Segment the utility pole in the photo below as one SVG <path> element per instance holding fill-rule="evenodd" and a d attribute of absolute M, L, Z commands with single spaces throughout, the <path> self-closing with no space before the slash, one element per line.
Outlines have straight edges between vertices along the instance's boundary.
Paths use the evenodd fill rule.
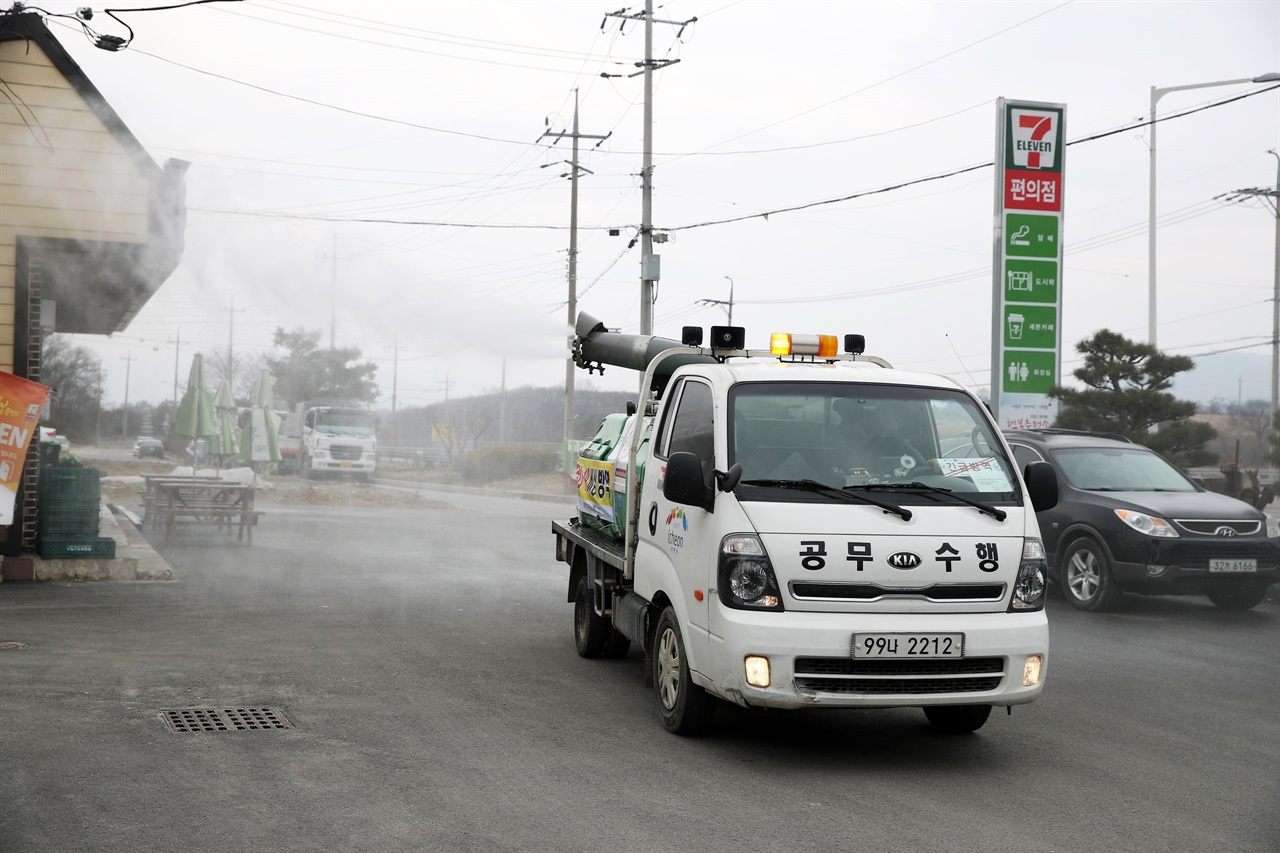
<path fill-rule="evenodd" d="M 122 442 L 127 440 L 129 413 L 128 409 L 130 377 L 131 369 L 131 350 L 129 350 L 126 359 L 126 381 L 122 421 L 122 429 L 121 436 Z"/>
<path fill-rule="evenodd" d="M 331 261 L 331 310 L 329 344 L 330 351 L 335 349 L 336 331 L 336 296 L 337 290 L 336 277 L 338 260 L 350 259 L 351 256 L 339 256 L 337 250 L 337 233 L 332 235 L 332 251 L 328 254 L 319 253 L 317 257 Z"/>
<path fill-rule="evenodd" d="M 653 70 L 677 63 L 680 59 L 654 60 L 652 56 L 653 1 L 645 0 L 645 12 L 628 14 L 625 9 L 606 14 L 605 20 L 611 17 L 627 20 L 643 20 L 645 27 L 645 59 L 637 64 L 643 71 L 624 76 L 632 77 L 643 74 L 644 82 L 642 183 L 641 264 L 641 308 L 640 331 L 642 335 L 653 335 L 653 315 L 656 283 L 660 278 L 659 257 L 653 254 L 652 207 L 652 130 Z M 678 26 L 677 39 L 687 26 L 697 21 L 695 17 L 684 21 L 660 20 L 656 22 Z M 602 73 L 603 77 L 623 76 Z M 665 242 L 665 234 L 658 241 Z"/>
<path fill-rule="evenodd" d="M 229 310 L 229 338 L 228 361 L 228 382 L 231 387 L 233 399 L 235 391 L 234 384 L 235 380 L 234 363 L 234 315 L 236 312 L 234 305 L 234 293 L 231 296 L 231 306 Z M 241 312 L 246 311 L 242 307 Z"/>
<path fill-rule="evenodd" d="M 94 447 L 100 446 L 101 440 L 102 389 L 103 370 L 100 363 L 97 372 L 96 397 L 97 401 L 95 423 L 95 438 Z"/>
<path fill-rule="evenodd" d="M 173 407 L 169 418 L 169 422 L 171 426 L 176 422 L 176 415 L 178 404 L 178 385 L 179 369 L 180 347 L 180 328 L 176 332 L 175 347 L 175 360 L 173 390 Z"/>
<path fill-rule="evenodd" d="M 1256 188 L 1240 189 L 1226 195 L 1229 201 L 1239 202 L 1249 198 L 1259 198 L 1270 208 L 1275 219 L 1274 273 L 1273 292 L 1273 324 L 1271 345 L 1272 353 L 1271 399 L 1270 403 L 1271 421 L 1274 427 L 1277 410 L 1280 406 L 1280 153 L 1273 149 L 1268 152 L 1277 158 L 1277 172 L 1275 189 Z"/>
<path fill-rule="evenodd" d="M 394 444 L 398 444 L 397 388 L 398 376 L 398 334 L 393 340 L 393 378 L 392 401 L 391 434 L 390 438 Z"/>
<path fill-rule="evenodd" d="M 574 88 L 575 102 L 572 133 L 545 131 L 540 139 L 550 137 L 558 140 L 567 137 L 572 138 L 572 159 L 568 161 L 571 190 L 570 229 L 568 260 L 568 300 L 567 304 L 568 326 L 566 373 L 565 415 L 562 464 L 565 473 L 570 473 L 572 463 L 570 449 L 573 436 L 574 412 L 574 364 L 572 355 L 577 309 L 577 232 L 578 210 L 578 176 L 580 171 L 592 172 L 579 164 L 579 138 L 595 139 L 597 148 L 612 134 L 598 135 L 583 134 L 579 132 L 578 89 Z"/>
<path fill-rule="evenodd" d="M 699 304 L 718 305 L 722 307 L 727 307 L 728 317 L 727 325 L 733 326 L 732 318 L 734 299 L 734 286 L 733 279 L 728 276 L 724 276 L 730 283 L 729 300 L 703 299 L 698 300 Z"/>

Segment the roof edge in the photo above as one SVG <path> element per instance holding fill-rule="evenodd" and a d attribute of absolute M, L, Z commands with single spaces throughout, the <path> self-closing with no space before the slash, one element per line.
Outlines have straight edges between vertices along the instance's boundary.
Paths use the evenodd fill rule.
<path fill-rule="evenodd" d="M 149 180 L 160 179 L 162 170 L 125 123 L 45 24 L 44 19 L 38 13 L 23 11 L 16 13 L 10 10 L 0 14 L 0 42 L 21 40 L 35 42 L 117 140 Z"/>

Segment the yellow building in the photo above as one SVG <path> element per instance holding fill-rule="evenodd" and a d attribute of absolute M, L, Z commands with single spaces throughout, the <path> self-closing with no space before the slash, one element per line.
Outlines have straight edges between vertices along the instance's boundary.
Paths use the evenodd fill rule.
<path fill-rule="evenodd" d="M 123 330 L 177 266 L 182 252 L 185 226 L 184 161 L 170 160 L 159 167 L 35 12 L 0 12 L 0 369 L 39 382 L 43 335 L 53 332 L 106 335 Z M 38 474 L 38 444 L 33 442 L 12 527 L 0 527 L 1 551 L 8 559 L 32 552 L 35 542 L 35 498 Z"/>

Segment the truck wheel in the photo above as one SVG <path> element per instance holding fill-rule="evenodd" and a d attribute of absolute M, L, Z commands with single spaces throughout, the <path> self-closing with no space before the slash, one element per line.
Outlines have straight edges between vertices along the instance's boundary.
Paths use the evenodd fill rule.
<path fill-rule="evenodd" d="M 588 580 L 584 573 L 579 582 L 575 597 L 575 619 L 574 623 L 575 645 L 579 656 L 586 658 L 598 658 L 605 655 L 613 633 L 611 622 L 595 612 L 592 596 Z"/>
<path fill-rule="evenodd" d="M 941 732 L 949 734 L 961 734 L 973 732 L 982 727 L 989 717 L 991 710 L 991 705 L 964 705 L 960 706 L 926 706 L 923 710 L 930 724 Z"/>
<path fill-rule="evenodd" d="M 715 710 L 714 699 L 703 688 L 693 683 L 683 642 L 674 609 L 668 606 L 662 613 L 656 628 L 655 652 L 653 656 L 653 677 L 659 713 L 663 725 L 668 731 L 683 735 L 700 734 L 709 728 Z"/>
<path fill-rule="evenodd" d="M 1071 605 L 1085 611 L 1100 612 L 1114 609 L 1121 601 L 1122 591 L 1114 580 L 1105 551 L 1098 542 L 1088 537 L 1083 537 L 1074 541 L 1063 554 L 1061 568 L 1064 596 Z"/>
<path fill-rule="evenodd" d="M 1235 611 L 1245 611 L 1251 609 L 1260 603 L 1266 597 L 1267 585 L 1258 583 L 1246 582 L 1216 585 L 1209 589 L 1207 594 L 1212 603 L 1221 609 Z"/>

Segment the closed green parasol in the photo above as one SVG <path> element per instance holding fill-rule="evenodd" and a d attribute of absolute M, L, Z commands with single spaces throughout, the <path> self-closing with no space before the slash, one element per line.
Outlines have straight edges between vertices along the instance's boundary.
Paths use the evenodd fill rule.
<path fill-rule="evenodd" d="M 279 419 L 272 407 L 274 396 L 272 375 L 268 370 L 262 369 L 255 387 L 250 416 L 243 430 L 240 446 L 241 460 L 251 463 L 256 471 L 270 472 L 281 458 L 278 446 Z"/>
<path fill-rule="evenodd" d="M 210 455 L 217 457 L 220 468 L 224 461 L 236 456 L 239 451 L 236 438 L 236 428 L 237 408 L 231 390 L 230 384 L 225 378 L 220 384 L 213 398 L 217 431 L 210 441 L 209 450 Z"/>
<path fill-rule="evenodd" d="M 213 397 L 205 388 L 202 355 L 198 353 L 193 357 L 188 384 L 178 407 L 173 431 L 175 435 L 195 439 L 208 438 L 219 434 Z"/>

